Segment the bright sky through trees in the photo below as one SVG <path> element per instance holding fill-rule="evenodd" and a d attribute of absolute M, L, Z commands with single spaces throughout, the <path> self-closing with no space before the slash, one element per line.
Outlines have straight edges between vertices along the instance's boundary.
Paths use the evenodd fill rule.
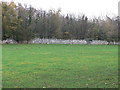
<path fill-rule="evenodd" d="M 69 13 L 73 13 L 77 15 L 80 14 L 84 14 L 88 16 L 88 17 L 92 17 L 97 16 L 95 17 L 102 16 L 106 16 L 106 14 L 111 17 L 116 16 L 114 15 L 118 15 L 118 4 L 119 0 L 12 0 L 17 3 L 18 2 L 22 3 L 23 4 L 31 5 L 36 8 L 42 8 L 44 10 L 55 9 L 55 10 L 59 8 L 63 9 L 62 10 L 63 15 L 64 14 Z M 12 1 L 10 0 L 2 0 L 5 1 Z"/>

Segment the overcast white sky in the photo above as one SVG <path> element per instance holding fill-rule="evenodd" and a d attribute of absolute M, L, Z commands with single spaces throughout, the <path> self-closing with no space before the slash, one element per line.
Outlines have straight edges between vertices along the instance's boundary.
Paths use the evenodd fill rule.
<path fill-rule="evenodd" d="M 118 3 L 120 0 L 13 0 L 13 1 L 17 3 L 18 2 L 19 2 L 23 4 L 31 5 L 36 8 L 42 8 L 44 10 L 55 9 L 60 8 L 62 9 L 62 13 L 64 14 L 69 13 L 73 13 L 77 15 L 80 14 L 84 14 L 88 16 L 89 17 L 97 16 L 95 17 L 101 16 L 105 16 L 106 14 L 111 17 L 117 15 L 118 15 Z M 12 0 L 3 0 L 4 1 L 8 1 L 8 2 Z"/>

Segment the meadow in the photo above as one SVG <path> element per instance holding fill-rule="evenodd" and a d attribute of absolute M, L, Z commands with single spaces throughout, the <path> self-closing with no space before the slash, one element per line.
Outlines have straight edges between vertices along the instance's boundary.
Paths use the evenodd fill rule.
<path fill-rule="evenodd" d="M 3 71 L 2 69 L 3 81 L 3 88 L 117 88 L 118 86 L 118 46 L 116 45 L 57 45 L 37 44 L 16 44 L 10 45 L 4 44 L 6 45 L 2 45 L 2 65 Z"/>

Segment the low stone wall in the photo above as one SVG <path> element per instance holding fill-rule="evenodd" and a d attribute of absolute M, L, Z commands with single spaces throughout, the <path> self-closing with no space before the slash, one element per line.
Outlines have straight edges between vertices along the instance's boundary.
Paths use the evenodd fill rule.
<path fill-rule="evenodd" d="M 93 40 L 88 42 L 85 40 L 70 40 L 56 39 L 41 39 L 38 38 L 34 39 L 28 42 L 30 43 L 43 44 L 99 44 L 103 45 L 101 44 L 108 45 L 106 44 L 118 45 L 119 44 L 120 46 L 120 42 L 110 42 L 99 40 Z"/>
<path fill-rule="evenodd" d="M 86 44 L 88 43 L 84 40 L 69 40 L 55 39 L 42 39 L 36 38 L 38 39 L 34 39 L 29 42 L 30 43 L 43 44 Z"/>
<path fill-rule="evenodd" d="M 44 39 L 37 38 L 30 40 L 28 43 L 31 44 L 94 44 L 92 45 L 98 44 L 102 45 L 102 44 L 106 45 L 110 44 L 115 45 L 120 45 L 120 42 L 110 42 L 99 40 L 85 41 L 87 40 L 70 40 L 56 39 Z M 7 39 L 7 40 L 0 41 L 0 43 L 5 44 L 17 44 L 17 42 L 16 41 L 11 39 Z M 24 41 L 24 42 L 21 43 L 27 43 L 27 42 L 28 41 Z"/>
<path fill-rule="evenodd" d="M 17 42 L 15 40 L 11 39 L 6 39 L 8 40 L 4 40 L 3 39 L 2 44 L 16 44 Z"/>
<path fill-rule="evenodd" d="M 109 43 L 107 41 L 95 40 L 94 40 L 89 43 L 91 44 L 103 44 L 107 45 Z"/>

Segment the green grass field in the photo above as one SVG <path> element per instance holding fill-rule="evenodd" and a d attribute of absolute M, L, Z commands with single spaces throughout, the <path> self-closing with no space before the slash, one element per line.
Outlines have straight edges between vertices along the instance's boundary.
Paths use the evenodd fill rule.
<path fill-rule="evenodd" d="M 3 57 L 2 61 L 3 69 L 3 88 L 88 88 L 117 88 L 118 86 L 118 46 L 116 45 L 44 45 L 38 44 L 26 45 L 23 44 L 19 45 L 3 45 Z"/>

